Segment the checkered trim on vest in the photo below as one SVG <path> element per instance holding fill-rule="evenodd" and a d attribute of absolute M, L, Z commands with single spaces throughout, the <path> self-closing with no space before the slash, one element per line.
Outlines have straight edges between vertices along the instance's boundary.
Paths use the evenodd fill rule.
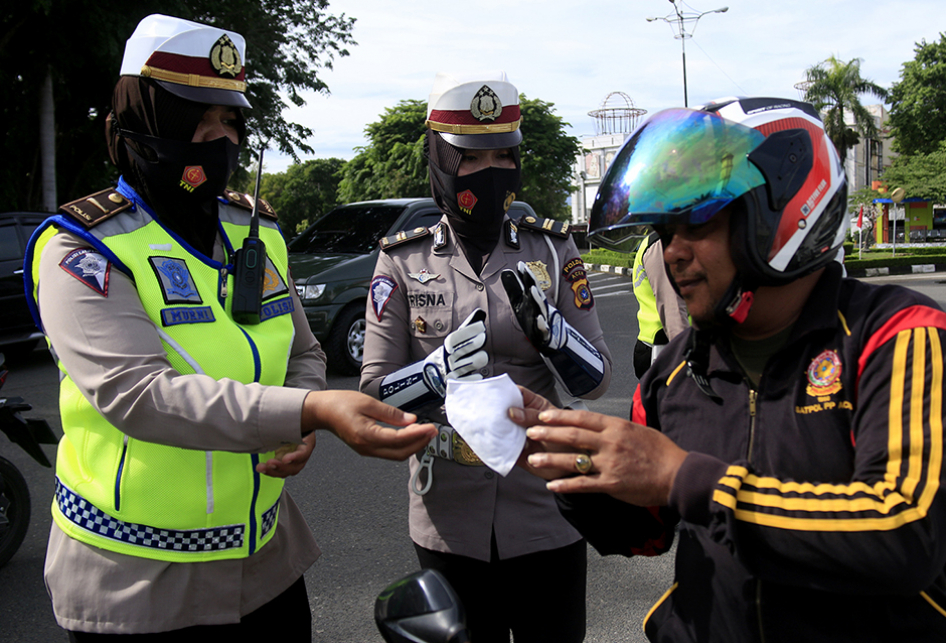
<path fill-rule="evenodd" d="M 184 552 L 200 552 L 228 550 L 242 547 L 246 528 L 244 523 L 208 529 L 186 530 L 173 530 L 156 528 L 146 525 L 124 522 L 109 515 L 61 483 L 57 477 L 56 501 L 63 516 L 81 528 L 105 538 L 138 546 Z M 275 525 L 279 501 L 262 515 L 262 536 L 266 535 Z"/>

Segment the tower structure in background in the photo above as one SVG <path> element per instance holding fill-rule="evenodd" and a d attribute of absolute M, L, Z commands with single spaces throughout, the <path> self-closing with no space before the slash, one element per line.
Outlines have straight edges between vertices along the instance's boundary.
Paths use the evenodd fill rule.
<path fill-rule="evenodd" d="M 598 187 L 607 168 L 623 143 L 634 130 L 647 110 L 637 107 L 629 96 L 622 92 L 610 92 L 598 108 L 587 113 L 595 122 L 595 135 L 582 137 L 582 152 L 576 159 L 572 198 L 572 223 L 578 232 L 587 224 L 588 218 Z"/>

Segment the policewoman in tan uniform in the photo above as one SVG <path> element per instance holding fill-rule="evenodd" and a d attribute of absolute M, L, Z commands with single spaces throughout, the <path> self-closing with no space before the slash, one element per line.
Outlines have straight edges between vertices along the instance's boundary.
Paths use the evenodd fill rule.
<path fill-rule="evenodd" d="M 443 572 L 465 605 L 472 637 L 479 643 L 508 642 L 511 630 L 517 642 L 578 642 L 584 639 L 586 550 L 580 535 L 560 516 L 554 498 L 541 480 L 516 467 L 506 478 L 486 467 L 446 423 L 442 408 L 445 380 L 491 377 L 506 373 L 516 383 L 558 399 L 556 380 L 571 397 L 597 398 L 608 388 L 611 366 L 584 267 L 565 224 L 530 216 L 514 223 L 505 214 L 520 188 L 520 116 L 518 92 L 502 72 L 464 76 L 438 73 L 428 104 L 427 141 L 432 193 L 444 215 L 438 225 L 385 239 L 370 288 L 361 390 L 440 424 L 440 433 L 425 452 L 411 459 L 410 532 L 422 566 Z"/>
<path fill-rule="evenodd" d="M 315 446 L 315 429 L 329 429 L 364 453 L 404 459 L 429 441 L 434 427 L 380 428 L 378 420 L 401 427 L 414 418 L 358 392 L 325 391 L 325 357 L 308 326 L 287 271 L 287 251 L 271 209 L 262 203 L 259 236 L 267 245 L 259 318 L 238 321 L 233 312 L 234 252 L 248 235 L 252 198 L 225 189 L 245 136 L 244 41 L 239 34 L 166 16 L 145 17 L 127 43 L 108 128 L 109 152 L 122 174 L 118 186 L 70 203 L 38 229 L 30 244 L 25 270 L 34 310 L 61 372 L 60 403 L 63 430 L 56 461 L 56 492 L 44 575 L 56 619 L 73 641 L 126 640 L 166 641 L 257 640 L 278 635 L 281 640 L 311 642 L 311 616 L 303 574 L 320 553 L 304 518 L 279 479 L 301 471 Z"/>

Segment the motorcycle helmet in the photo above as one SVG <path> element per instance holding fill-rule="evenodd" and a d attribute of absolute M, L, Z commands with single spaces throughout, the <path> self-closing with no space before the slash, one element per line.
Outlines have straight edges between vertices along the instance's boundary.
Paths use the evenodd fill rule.
<path fill-rule="evenodd" d="M 597 244 L 613 248 L 640 231 L 640 226 L 697 225 L 705 222 L 733 203 L 730 228 L 732 256 L 738 273 L 716 316 L 740 322 L 747 316 L 756 287 L 783 285 L 818 270 L 834 260 L 846 232 L 847 186 L 843 167 L 815 109 L 807 103 L 777 98 L 733 98 L 715 101 L 697 109 L 669 109 L 657 113 L 642 124 L 624 144 L 604 176 L 590 215 L 590 238 Z"/>

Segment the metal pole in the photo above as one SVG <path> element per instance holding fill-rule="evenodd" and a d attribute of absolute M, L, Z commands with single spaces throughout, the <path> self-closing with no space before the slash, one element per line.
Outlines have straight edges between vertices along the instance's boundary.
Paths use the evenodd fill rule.
<path fill-rule="evenodd" d="M 728 11 L 728 7 L 723 7 L 709 11 L 697 13 L 684 11 L 681 7 L 683 4 L 682 0 L 669 0 L 674 7 L 674 14 L 670 14 L 664 17 L 649 17 L 645 19 L 649 22 L 660 20 L 668 23 L 675 32 L 674 37 L 681 40 L 684 94 L 684 104 L 688 108 L 688 94 L 686 68 L 685 40 L 692 35 L 700 18 L 709 13 L 724 13 Z M 688 34 L 686 28 L 686 23 L 691 23 L 693 27 Z"/>
<path fill-rule="evenodd" d="M 892 213 L 893 220 L 892 218 L 893 224 L 893 247 L 892 256 L 896 256 L 896 212 Z M 898 207 L 895 205 L 894 210 Z M 888 207 L 888 212 L 890 211 Z"/>

